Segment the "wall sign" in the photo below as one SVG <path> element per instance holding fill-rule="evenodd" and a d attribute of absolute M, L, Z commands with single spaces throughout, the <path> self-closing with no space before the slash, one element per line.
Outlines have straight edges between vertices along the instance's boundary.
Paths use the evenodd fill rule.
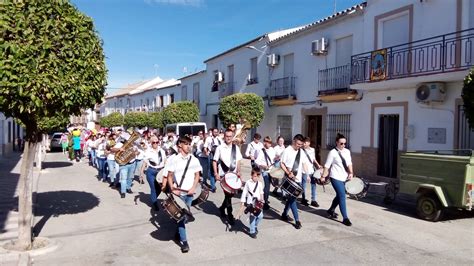
<path fill-rule="evenodd" d="M 386 78 L 387 64 L 387 50 L 385 49 L 380 49 L 382 50 L 373 51 L 371 54 L 370 75 L 370 80 L 373 81 L 385 80 Z"/>

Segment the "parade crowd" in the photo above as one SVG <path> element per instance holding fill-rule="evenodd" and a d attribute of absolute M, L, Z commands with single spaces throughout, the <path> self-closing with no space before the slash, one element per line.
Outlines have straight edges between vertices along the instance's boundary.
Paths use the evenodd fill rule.
<path fill-rule="evenodd" d="M 178 136 L 172 131 L 162 135 L 155 130 L 126 131 L 122 128 L 94 130 L 73 127 L 67 132 L 62 134 L 60 141 L 64 153 L 70 161 L 82 162 L 84 156 L 89 164 L 97 169 L 97 179 L 120 191 L 121 199 L 132 193 L 132 186 L 135 179 L 143 185 L 146 181 L 150 188 L 150 200 L 152 208 L 156 213 L 163 207 L 177 223 L 175 237 L 183 253 L 189 250 L 185 224 L 194 219 L 190 210 L 190 206 L 206 202 L 209 193 L 216 193 L 218 182 L 224 193 L 224 198 L 219 210 L 221 217 L 232 227 L 235 223 L 236 216 L 239 220 L 242 215 L 249 215 L 249 237 L 257 238 L 259 224 L 263 218 L 263 212 L 270 208 L 269 194 L 283 199 L 286 203 L 280 220 L 293 223 L 296 229 L 303 227 L 298 215 L 298 205 L 297 198 L 301 198 L 299 204 L 318 208 L 316 186 L 331 183 L 336 193 L 335 197 L 327 211 L 328 218 L 337 219 L 338 215 L 334 210 L 339 206 L 343 224 L 348 226 L 352 224 L 348 217 L 346 207 L 346 195 L 344 183 L 353 177 L 352 161 L 350 151 L 345 148 L 346 138 L 339 134 L 335 140 L 335 148 L 330 150 L 324 165 L 316 159 L 315 149 L 310 146 L 311 139 L 298 134 L 294 136 L 289 146 L 285 146 L 285 139 L 280 136 L 273 140 L 268 136 L 262 138 L 260 134 L 255 133 L 251 142 L 246 145 L 245 153 L 241 154 L 242 141 L 236 138 L 235 126 L 231 125 L 227 130 L 212 128 L 207 132 L 200 131 L 194 136 L 190 135 Z M 250 159 L 251 167 L 251 176 L 242 178 L 241 167 L 243 157 Z M 241 205 L 235 216 L 231 200 L 235 196 L 240 194 Z M 160 207 L 158 198 L 163 191 L 166 196 Z M 309 182 L 311 194 L 307 197 L 305 190 Z M 293 219 L 288 216 L 290 209 L 293 215 Z"/>

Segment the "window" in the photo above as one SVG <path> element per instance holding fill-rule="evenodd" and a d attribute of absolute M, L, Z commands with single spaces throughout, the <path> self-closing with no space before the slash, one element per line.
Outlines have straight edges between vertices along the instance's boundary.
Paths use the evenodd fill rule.
<path fill-rule="evenodd" d="M 159 97 L 159 107 L 164 107 L 164 96 L 162 95 L 160 96 Z"/>
<path fill-rule="evenodd" d="M 212 92 L 218 91 L 218 82 L 216 81 L 217 77 L 219 71 L 218 70 L 214 70 L 213 81 L 211 89 Z"/>
<path fill-rule="evenodd" d="M 146 100 L 146 104 L 147 110 L 150 106 L 150 102 L 148 98 Z"/>
<path fill-rule="evenodd" d="M 195 102 L 198 107 L 199 107 L 199 100 L 200 102 L 199 96 L 200 84 L 201 83 L 197 82 L 193 84 L 193 98 L 194 104 Z"/>
<path fill-rule="evenodd" d="M 174 94 L 170 94 L 169 97 L 169 104 L 173 103 L 174 101 Z"/>
<path fill-rule="evenodd" d="M 185 85 L 186 86 L 182 86 L 181 96 L 181 100 L 184 101 L 188 100 L 187 99 L 187 86 Z"/>
<path fill-rule="evenodd" d="M 291 143 L 293 137 L 292 134 L 292 116 L 291 116 L 279 115 L 281 116 L 277 116 L 277 123 L 276 128 L 277 136 L 281 136 L 285 139 L 285 143 L 287 144 Z"/>
<path fill-rule="evenodd" d="M 336 40 L 336 67 L 346 65 L 351 63 L 352 50 L 353 44 L 353 40 L 352 36 L 353 35 L 342 38 Z"/>
<path fill-rule="evenodd" d="M 294 73 L 294 54 L 287 54 L 289 55 L 285 55 L 283 59 L 284 59 L 284 77 L 292 77 Z"/>
<path fill-rule="evenodd" d="M 338 133 L 343 134 L 346 138 L 347 143 L 346 148 L 350 149 L 350 114 L 328 114 L 327 117 L 327 131 L 326 138 L 327 136 L 326 143 L 327 149 L 331 149 L 335 147 L 335 140 Z"/>
<path fill-rule="evenodd" d="M 258 83 L 257 65 L 257 57 L 255 57 L 250 59 L 250 72 L 249 77 L 247 81 L 247 85 L 255 84 Z"/>
<path fill-rule="evenodd" d="M 219 118 L 217 114 L 214 114 L 213 117 L 213 126 L 214 128 L 218 128 L 219 124 Z"/>

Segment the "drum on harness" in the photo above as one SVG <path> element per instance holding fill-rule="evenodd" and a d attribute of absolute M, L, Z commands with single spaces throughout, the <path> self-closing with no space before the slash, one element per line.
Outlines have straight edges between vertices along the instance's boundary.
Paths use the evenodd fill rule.
<path fill-rule="evenodd" d="M 365 197 L 367 193 L 369 187 L 369 183 L 362 179 L 358 177 L 354 176 L 351 180 L 345 182 L 345 188 L 346 192 L 349 196 L 354 198 L 357 199 Z"/>
<path fill-rule="evenodd" d="M 230 172 L 225 174 L 220 183 L 221 186 L 224 191 L 225 192 L 229 194 L 236 194 L 242 187 L 242 180 L 234 173 Z"/>

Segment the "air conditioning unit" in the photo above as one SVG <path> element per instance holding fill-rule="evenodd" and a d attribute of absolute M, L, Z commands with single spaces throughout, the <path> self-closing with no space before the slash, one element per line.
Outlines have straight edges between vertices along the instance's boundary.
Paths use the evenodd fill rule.
<path fill-rule="evenodd" d="M 267 56 L 267 65 L 271 67 L 277 66 L 279 63 L 280 59 L 280 55 L 275 54 L 271 54 Z"/>
<path fill-rule="evenodd" d="M 323 55 L 327 54 L 328 50 L 328 41 L 327 39 L 323 37 L 322 39 L 316 40 L 312 42 L 311 51 L 313 55 Z"/>
<path fill-rule="evenodd" d="M 223 73 L 218 71 L 219 72 L 215 72 L 214 81 L 214 82 L 219 83 L 220 83 L 224 81 L 224 77 Z"/>
<path fill-rule="evenodd" d="M 432 83 L 424 83 L 418 86 L 416 90 L 416 101 L 419 102 L 427 103 L 432 102 L 443 102 L 446 96 L 446 92 L 444 83 L 436 82 Z"/>

